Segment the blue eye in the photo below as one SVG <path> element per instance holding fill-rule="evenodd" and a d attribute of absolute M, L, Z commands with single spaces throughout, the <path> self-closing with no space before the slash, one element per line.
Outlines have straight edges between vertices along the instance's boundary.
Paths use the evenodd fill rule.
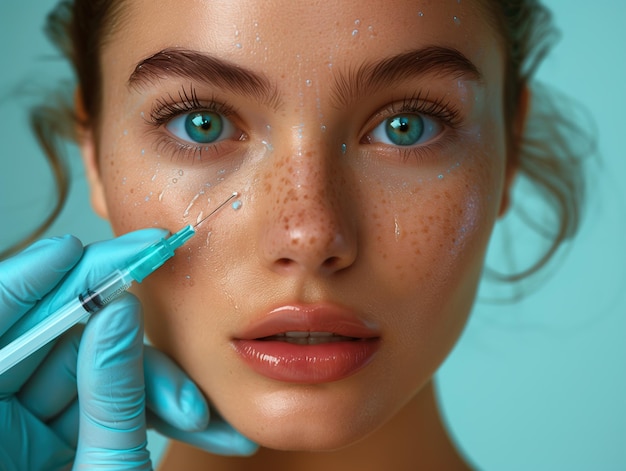
<path fill-rule="evenodd" d="M 442 126 L 434 119 L 414 113 L 404 113 L 387 118 L 372 131 L 370 141 L 373 142 L 380 142 L 391 145 L 406 147 L 418 145 L 427 142 L 439 134 L 442 130 Z"/>
<path fill-rule="evenodd" d="M 166 126 L 169 131 L 181 140 L 196 144 L 210 144 L 228 138 L 233 137 L 235 129 L 231 122 L 226 118 L 218 113 L 211 111 L 195 111 L 193 112 L 181 115 L 171 120 Z"/>

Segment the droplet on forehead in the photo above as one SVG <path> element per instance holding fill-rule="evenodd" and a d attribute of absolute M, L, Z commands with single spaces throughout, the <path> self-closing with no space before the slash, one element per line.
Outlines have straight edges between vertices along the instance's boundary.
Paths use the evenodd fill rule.
<path fill-rule="evenodd" d="M 239 210 L 242 206 L 242 202 L 240 200 L 236 200 L 232 203 L 231 207 L 232 205 L 233 210 Z"/>
<path fill-rule="evenodd" d="M 456 25 L 460 25 L 461 22 L 459 17 L 455 16 L 454 15 L 453 20 Z"/>
<path fill-rule="evenodd" d="M 308 79 L 305 81 L 306 85 L 307 86 L 311 87 L 310 86 L 312 85 L 312 81 L 309 79 Z"/>
<path fill-rule="evenodd" d="M 345 155 L 347 151 L 347 147 L 346 143 L 342 143 L 341 148 L 341 153 Z"/>

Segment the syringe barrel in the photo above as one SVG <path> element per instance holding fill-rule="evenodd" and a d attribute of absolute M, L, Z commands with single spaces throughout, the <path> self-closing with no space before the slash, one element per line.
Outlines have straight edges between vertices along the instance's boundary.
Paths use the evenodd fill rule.
<path fill-rule="evenodd" d="M 113 300 L 117 298 L 120 294 L 128 289 L 134 280 L 130 275 L 128 271 L 116 270 L 96 286 L 79 295 L 79 299 L 84 309 L 90 313 L 96 312 Z"/>

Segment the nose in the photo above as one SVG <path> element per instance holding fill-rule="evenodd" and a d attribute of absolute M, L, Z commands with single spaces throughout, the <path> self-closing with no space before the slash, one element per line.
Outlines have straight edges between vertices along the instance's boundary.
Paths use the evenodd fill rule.
<path fill-rule="evenodd" d="M 350 267 L 356 259 L 357 247 L 355 219 L 350 205 L 349 186 L 346 180 L 348 170 L 341 163 L 328 158 L 320 153 L 308 152 L 303 155 L 287 156 L 272 163 L 271 184 L 265 186 L 269 191 L 263 196 L 270 210 L 265 219 L 260 245 L 264 262 L 274 272 L 286 275 L 309 274 L 328 276 Z"/>

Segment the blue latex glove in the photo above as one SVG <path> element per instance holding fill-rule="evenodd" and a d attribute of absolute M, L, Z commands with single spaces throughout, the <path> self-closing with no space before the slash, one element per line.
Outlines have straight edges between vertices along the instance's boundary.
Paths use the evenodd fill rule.
<path fill-rule="evenodd" d="M 60 339 L 35 353 L 0 377 L 0 462 L 2 470 L 23 470 L 84 468 L 149 469 L 151 465 L 146 444 L 146 419 L 164 434 L 195 445 L 208 451 L 225 454 L 251 454 L 257 447 L 222 421 L 210 422 L 207 403 L 198 389 L 174 363 L 155 349 L 143 346 L 143 332 L 139 304 L 132 295 L 126 295 L 92 317 L 86 327 L 76 326 Z M 129 256 L 165 234 L 161 230 L 151 229 L 132 233 L 114 240 L 91 245 L 84 250 L 78 240 L 70 236 L 40 241 L 16 256 L 0 263 L 0 345 L 4 345 L 54 309 L 59 307 L 110 272 Z"/>

